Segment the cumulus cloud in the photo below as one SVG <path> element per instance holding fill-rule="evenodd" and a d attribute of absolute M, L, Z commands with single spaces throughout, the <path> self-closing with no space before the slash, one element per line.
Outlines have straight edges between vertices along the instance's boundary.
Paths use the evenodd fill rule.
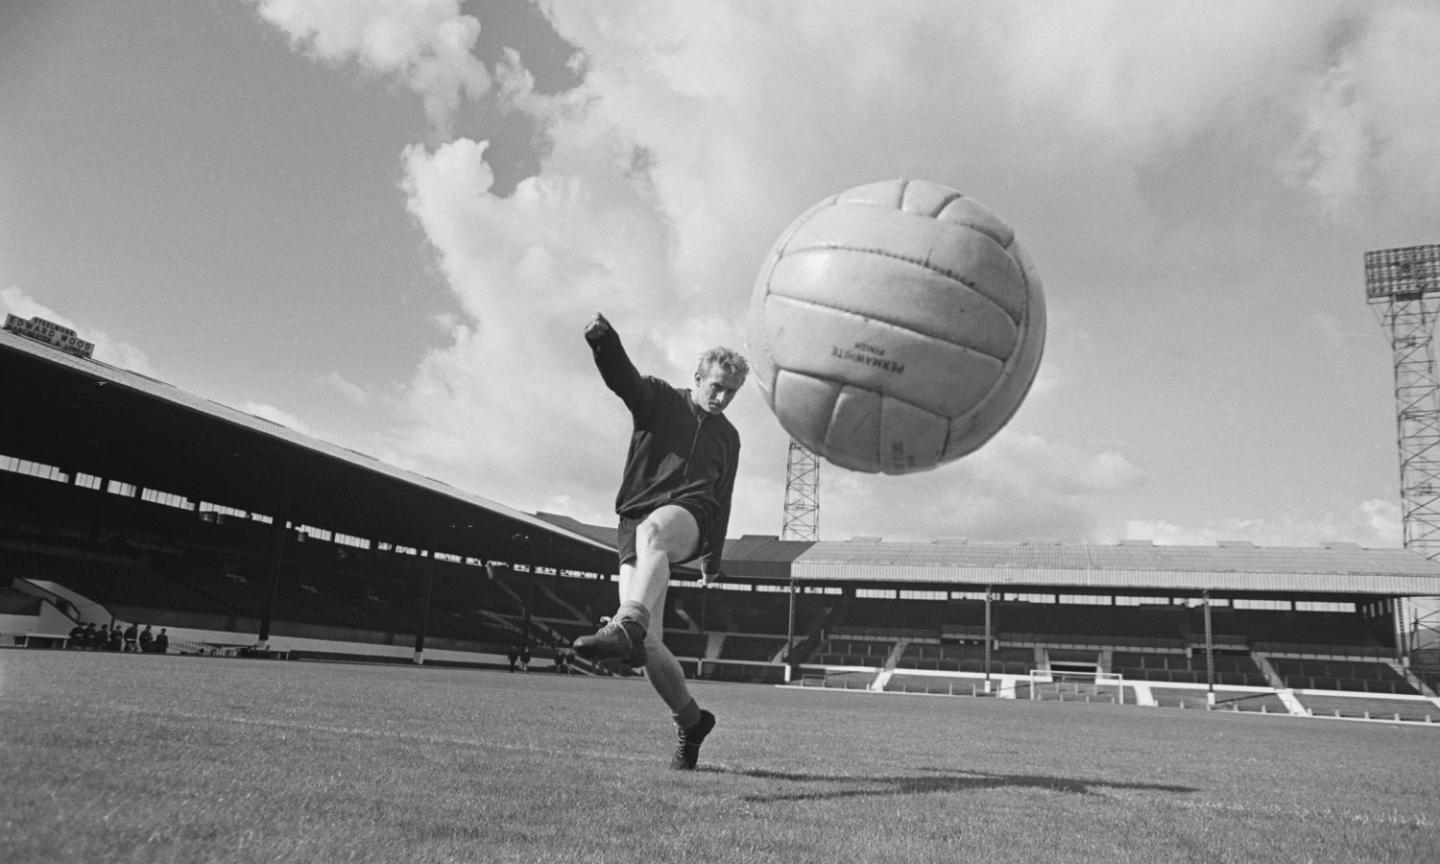
<path fill-rule="evenodd" d="M 1009 92 L 1023 104 L 1053 112 L 1075 127 L 1076 134 L 1100 136 L 1133 159 L 1147 159 L 1158 149 L 1180 145 L 1224 116 L 1241 119 L 1265 100 L 1268 90 L 1287 78 L 1289 64 L 1323 25 L 1324 13 L 1301 15 L 1299 5 L 1228 0 L 1203 4 L 1151 3 L 1140 0 L 1105 0 L 1091 3 L 1022 3 L 999 15 L 1003 41 L 990 47 L 995 60 L 1004 65 Z M 1319 3 L 1306 3 L 1309 13 L 1319 13 Z"/>
<path fill-rule="evenodd" d="M 361 386 L 347 379 L 338 372 L 332 371 L 317 378 L 317 383 L 327 389 L 339 394 L 348 401 L 358 406 L 367 406 L 370 402 L 369 393 Z"/>
<path fill-rule="evenodd" d="M 1377 539 L 1377 545 L 1400 546 L 1403 542 L 1403 518 L 1400 507 L 1392 501 L 1375 499 L 1362 502 L 1359 508 L 1364 520 L 1364 525 L 1371 536 Z"/>
<path fill-rule="evenodd" d="M 407 150 L 405 188 L 409 209 L 433 246 L 462 313 L 450 326 L 443 345 L 427 353 L 401 400 L 407 426 L 395 446 L 398 451 L 425 454 L 475 482 L 527 497 L 538 493 L 536 457 L 549 477 L 588 477 L 594 472 L 592 442 L 601 441 L 616 460 L 623 451 L 625 415 L 612 416 L 619 403 L 601 386 L 580 333 L 592 313 L 602 310 L 624 336 L 633 358 L 648 371 L 674 378 L 661 361 L 673 332 L 652 326 L 655 319 L 680 320 L 664 281 L 665 227 L 643 200 L 643 191 L 622 175 L 600 171 L 553 172 L 523 180 L 506 199 L 491 195 L 493 175 L 483 159 L 486 143 L 460 139 L 432 149 L 416 146 Z"/>
<path fill-rule="evenodd" d="M 312 438 L 318 437 L 313 429 L 304 420 L 271 404 L 245 401 L 238 408 L 244 412 L 278 425 L 284 426 L 294 431 Z"/>
<path fill-rule="evenodd" d="M 1440 36 L 1440 12 L 1433 4 L 1391 3 L 1354 11 L 1354 15 L 1328 19 L 1328 40 L 1315 68 L 1297 83 L 1291 97 L 1300 129 L 1280 163 L 1289 180 L 1312 192 L 1326 210 L 1337 215 L 1379 187 L 1412 204 L 1432 199 L 1440 187 L 1440 159 L 1433 144 L 1440 132 L 1440 118 L 1432 108 L 1440 99 L 1440 57 L 1432 47 Z"/>
<path fill-rule="evenodd" d="M 95 347 L 92 355 L 95 359 L 117 367 L 152 377 L 159 377 L 158 372 L 144 351 L 139 347 L 63 315 L 33 299 L 17 286 L 0 287 L 0 318 L 5 314 L 12 314 L 26 319 L 38 317 L 74 330 L 80 338 L 93 343 Z"/>
<path fill-rule="evenodd" d="M 1006 47 L 994 56 L 1009 72 L 1004 78 L 1017 103 L 1058 116 L 1077 141 L 1099 139 L 1108 153 L 1120 153 L 1139 166 L 1200 139 L 1223 136 L 1266 155 L 1279 179 L 1309 192 L 1322 210 L 1339 218 L 1381 187 L 1418 204 L 1440 184 L 1440 157 L 1433 146 L 1440 122 L 1432 108 L 1440 98 L 1440 54 L 1429 48 L 1440 35 L 1440 10 L 1425 2 L 1355 3 L 1348 0 L 1312 0 L 1258 4 L 1239 0 L 1204 3 L 1150 3 L 1143 0 L 1102 0 L 1090 3 L 1020 3 L 998 16 Z"/>
<path fill-rule="evenodd" d="M 611 316 L 641 369 L 683 384 L 706 344 L 743 342 L 744 307 L 762 254 L 792 216 L 838 189 L 890 176 L 923 177 L 959 186 L 1015 220 L 1022 235 L 1140 237 L 1151 230 L 1141 172 L 1199 142 L 1225 139 L 1333 213 L 1364 195 L 1371 184 L 1439 177 L 1429 121 L 1415 122 L 1416 107 L 1437 104 L 1435 52 L 1411 49 L 1394 59 L 1389 48 L 1433 33 L 1440 16 L 1427 5 L 1333 2 L 1157 4 L 1132 0 L 978 4 L 961 13 L 940 4 L 811 3 L 603 4 L 554 0 L 543 7 L 559 34 L 583 52 L 585 78 L 573 92 L 538 96 L 514 54 L 490 72 L 468 55 L 480 23 L 451 0 L 392 5 L 378 1 L 261 0 L 261 14 L 316 59 L 394 76 L 421 96 L 438 125 L 466 99 L 493 98 L 533 115 L 544 138 L 539 171 L 500 197 L 479 136 L 412 145 L 402 155 L 404 203 L 432 248 L 458 308 L 392 405 L 402 419 L 388 455 L 409 465 L 441 466 L 461 483 L 526 508 L 539 500 L 605 501 L 612 493 L 629 419 L 599 383 L 578 332 L 593 310 Z M 1113 447 L 1087 452 L 1032 433 L 1011 430 L 955 466 L 900 481 L 825 471 L 825 524 L 842 533 L 1086 537 L 1097 533 L 1096 503 L 1142 481 L 1138 468 Z M 754 398 L 732 408 L 748 439 L 736 518 L 778 527 L 785 441 Z M 1071 379 L 1052 357 L 1030 399 L 1049 399 Z M 1059 214 L 1029 209 L 1057 190 L 1087 205 Z M 1135 244 L 1088 243 L 1079 256 L 1119 255 Z M 1213 526 L 1280 537 L 1300 526 Z M 1134 532 L 1177 537 L 1183 529 L 1141 520 Z"/>
<path fill-rule="evenodd" d="M 1365 111 L 1365 105 L 1359 98 L 1357 77 L 1353 62 L 1347 58 L 1329 69 L 1312 84 L 1300 109 L 1301 132 L 1283 161 L 1288 179 L 1312 192 L 1327 211 L 1335 215 L 1364 192 L 1365 172 L 1376 147 Z"/>
<path fill-rule="evenodd" d="M 294 44 L 319 61 L 337 65 L 352 61 L 369 74 L 395 76 L 422 98 L 428 118 L 438 126 L 445 127 L 462 100 L 482 97 L 493 85 L 489 71 L 472 53 L 482 26 L 476 17 L 460 13 L 460 0 L 409 0 L 400 4 L 383 0 L 259 0 L 258 11 L 264 20 L 286 33 Z"/>
<path fill-rule="evenodd" d="M 1091 538 L 1100 529 L 1094 510 L 1095 501 L 1143 482 L 1142 474 L 1122 456 L 1112 453 L 1088 454 L 1034 435 L 1006 430 L 975 454 L 925 474 L 890 477 L 857 474 L 821 465 L 822 535 L 827 539 L 843 539 L 850 536 L 881 536 L 886 539 L 915 541 L 940 537 L 964 537 L 975 540 L 1044 539 L 1077 542 Z"/>
<path fill-rule="evenodd" d="M 1391 502 L 1370 499 L 1345 512 L 1324 514 L 1318 517 L 1295 515 L 1280 519 L 1230 517 L 1205 525 L 1180 526 L 1163 520 L 1130 520 L 1125 523 L 1122 537 L 1101 536 L 1102 540 L 1110 542 L 1119 539 L 1149 540 L 1161 545 L 1213 545 L 1222 541 L 1248 541 L 1260 546 L 1299 547 L 1316 546 L 1331 542 L 1353 542 L 1372 548 L 1396 547 L 1402 545 L 1402 521 L 1399 507 Z"/>

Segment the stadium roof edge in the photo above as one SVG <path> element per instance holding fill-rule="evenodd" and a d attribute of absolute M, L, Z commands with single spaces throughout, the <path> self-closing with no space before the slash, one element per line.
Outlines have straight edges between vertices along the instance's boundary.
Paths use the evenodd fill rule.
<path fill-rule="evenodd" d="M 524 562 L 530 528 L 557 542 L 546 554 L 578 563 L 559 566 L 609 573 L 614 569 L 614 531 L 552 514 L 527 514 L 437 480 L 185 391 L 167 382 L 91 359 L 81 359 L 10 333 L 0 332 L 0 369 L 10 398 L 4 423 L 0 423 L 0 452 L 69 470 L 112 471 L 107 478 L 173 484 L 156 487 L 190 496 L 248 496 L 255 512 L 276 503 L 286 470 L 301 474 L 299 487 L 318 477 L 307 508 L 295 518 L 346 517 L 394 535 L 361 534 L 429 545 L 435 519 L 463 521 L 469 512 L 482 513 L 487 536 L 478 547 L 486 555 Z M 1141 540 L 1102 545 L 1041 541 L 998 543 L 945 537 L 924 542 L 885 541 L 878 537 L 816 542 L 748 534 L 725 542 L 726 573 L 739 580 L 773 581 L 793 577 L 812 582 L 965 586 L 1029 586 L 1049 592 L 1216 591 L 1440 597 L 1440 564 L 1405 549 L 1368 549 L 1353 543 L 1334 542 L 1315 547 L 1257 547 L 1252 543 L 1170 547 Z"/>
<path fill-rule="evenodd" d="M 1009 586 L 1018 585 L 1046 589 L 1220 591 L 1252 593 L 1309 593 L 1393 596 L 1440 596 L 1440 564 L 1406 548 L 1370 549 L 1355 544 L 1308 547 L 1260 547 L 1250 543 L 1239 545 L 1196 546 L 990 543 L 980 542 L 889 542 L 869 544 L 823 541 L 814 544 L 794 560 L 795 577 L 802 580 L 864 583 L 903 582 Z"/>
<path fill-rule="evenodd" d="M 185 424 L 217 423 L 251 436 L 257 436 L 293 450 L 296 459 L 323 458 L 393 483 L 399 483 L 466 508 L 476 508 L 562 540 L 613 555 L 615 546 L 459 488 L 446 482 L 390 464 L 356 450 L 315 438 L 276 422 L 183 390 L 168 382 L 93 359 L 74 356 L 8 331 L 0 331 L 0 357 L 7 365 L 32 361 L 43 365 L 28 367 L 32 370 L 48 368 L 72 380 L 84 375 L 94 385 L 119 388 L 167 407 L 172 412 L 159 419 Z M 21 410 L 12 410 L 0 446 L 24 441 L 24 451 L 6 454 L 45 463 L 45 451 L 71 460 L 55 467 L 91 470 L 77 457 L 98 456 L 102 441 L 78 437 L 66 448 L 56 443 L 48 445 L 42 438 L 66 431 L 83 437 L 87 430 L 67 429 L 67 423 L 101 422 L 95 411 L 113 410 L 114 398 L 104 407 L 68 405 L 56 405 L 51 412 L 32 403 L 46 394 L 27 393 L 31 401 Z M 202 437 L 200 425 L 191 428 L 167 430 L 179 448 Z M 16 382 L 16 388 L 59 386 L 61 378 L 45 382 Z M 26 432 L 17 428 L 27 421 L 44 427 Z M 194 496 L 191 488 L 172 488 L 165 490 Z M 136 429 L 136 441 L 145 441 L 141 434 L 155 429 Z M 102 419 L 119 424 L 123 419 L 106 414 Z M 65 396 L 75 396 L 74 386 Z M 197 451 L 203 448 L 199 442 L 193 444 Z"/>

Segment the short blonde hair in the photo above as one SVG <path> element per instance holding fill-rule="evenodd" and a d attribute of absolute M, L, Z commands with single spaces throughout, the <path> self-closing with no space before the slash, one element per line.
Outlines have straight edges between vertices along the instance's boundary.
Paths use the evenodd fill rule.
<path fill-rule="evenodd" d="M 711 369 L 718 366 L 724 369 L 727 374 L 738 375 L 742 383 L 748 375 L 749 369 L 748 362 L 745 357 L 735 350 L 722 346 L 717 346 L 706 351 L 700 356 L 696 371 L 696 376 L 703 376 Z"/>

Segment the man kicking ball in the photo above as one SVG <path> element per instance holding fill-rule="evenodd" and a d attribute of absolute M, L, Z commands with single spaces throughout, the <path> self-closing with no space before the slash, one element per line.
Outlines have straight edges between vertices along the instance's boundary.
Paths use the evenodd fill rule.
<path fill-rule="evenodd" d="M 695 769 L 701 744 L 716 724 L 714 714 L 700 708 L 690 693 L 680 665 L 662 641 L 664 611 L 671 564 L 699 560 L 703 585 L 718 579 L 740 449 L 739 433 L 722 414 L 745 381 L 749 366 L 743 356 L 727 348 L 713 348 L 700 357 L 692 389 L 678 389 L 654 377 L 640 375 L 628 357 L 616 332 L 598 312 L 585 328 L 585 336 L 604 382 L 622 400 L 632 415 L 633 430 L 616 505 L 619 522 L 619 609 L 597 633 L 574 640 L 575 654 L 592 661 L 609 660 L 644 669 L 652 685 L 671 710 L 678 729 L 678 745 L 670 767 L 683 770 Z"/>

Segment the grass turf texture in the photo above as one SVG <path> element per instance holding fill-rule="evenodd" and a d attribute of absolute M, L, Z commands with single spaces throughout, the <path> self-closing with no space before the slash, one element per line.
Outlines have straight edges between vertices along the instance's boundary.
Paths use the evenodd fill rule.
<path fill-rule="evenodd" d="M 1172 709 L 695 684 L 696 695 L 720 717 L 694 774 L 667 770 L 674 726 L 645 682 L 429 668 L 7 650 L 0 655 L 0 855 L 4 862 L 621 862 L 1142 862 L 1440 862 L 1440 729 Z"/>

